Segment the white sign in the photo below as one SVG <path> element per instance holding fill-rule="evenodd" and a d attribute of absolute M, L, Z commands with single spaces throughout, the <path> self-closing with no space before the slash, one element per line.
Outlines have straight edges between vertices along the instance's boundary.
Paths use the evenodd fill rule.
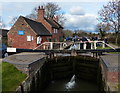
<path fill-rule="evenodd" d="M 16 48 L 7 48 L 7 52 L 16 52 Z"/>

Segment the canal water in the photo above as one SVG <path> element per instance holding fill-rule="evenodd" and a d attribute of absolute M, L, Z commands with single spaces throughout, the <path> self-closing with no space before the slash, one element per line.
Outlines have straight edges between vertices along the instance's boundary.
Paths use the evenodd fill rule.
<path fill-rule="evenodd" d="M 69 78 L 57 80 L 51 81 L 49 85 L 46 87 L 44 91 L 46 92 L 51 91 L 68 91 L 66 92 L 73 91 L 99 91 L 99 87 L 98 86 L 95 82 L 83 80 L 84 79 L 79 79 L 76 77 L 72 78 L 74 77 L 70 78 Z"/>
<path fill-rule="evenodd" d="M 51 59 L 48 60 L 43 67 L 42 74 L 43 75 L 41 80 L 46 82 L 43 82 L 42 85 L 44 85 L 44 88 L 42 88 L 42 92 L 56 92 L 60 91 L 65 92 L 69 92 L 74 91 L 81 92 L 85 91 L 83 92 L 89 91 L 93 92 L 98 93 L 98 91 L 102 91 L 102 82 L 99 66 L 99 61 L 98 59 L 87 56 L 74 56 L 76 57 L 70 56 L 66 56 L 62 57 L 58 57 Z"/>

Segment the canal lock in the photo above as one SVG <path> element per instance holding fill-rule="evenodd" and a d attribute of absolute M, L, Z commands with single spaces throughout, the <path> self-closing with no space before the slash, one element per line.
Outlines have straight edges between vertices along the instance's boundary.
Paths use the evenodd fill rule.
<path fill-rule="evenodd" d="M 41 72 L 37 72 L 36 78 L 37 79 L 33 78 L 32 81 L 31 85 L 32 83 L 30 90 L 31 88 L 30 92 L 36 91 L 40 91 L 44 93 L 45 92 L 48 90 L 49 91 L 48 87 L 49 88 L 50 88 L 49 86 L 53 83 L 58 80 L 58 81 L 62 81 L 64 79 L 68 79 L 70 80 L 75 74 L 75 80 L 79 82 L 79 78 L 82 82 L 83 81 L 94 84 L 98 89 L 92 91 L 100 91 L 104 92 L 104 89 L 102 79 L 101 70 L 99 62 L 99 59 L 87 56 L 64 56 L 60 57 L 55 57 L 51 59 L 47 59 L 43 66 L 41 67 L 39 71 Z M 83 91 L 81 90 L 76 89 L 76 90 L 74 88 L 74 92 L 75 91 Z M 56 88 L 55 90 L 51 90 L 53 91 L 57 91 Z M 65 91 L 64 88 L 63 90 L 59 90 L 61 91 Z M 79 83 L 76 84 L 79 86 Z M 88 89 L 87 91 L 89 91 Z"/>

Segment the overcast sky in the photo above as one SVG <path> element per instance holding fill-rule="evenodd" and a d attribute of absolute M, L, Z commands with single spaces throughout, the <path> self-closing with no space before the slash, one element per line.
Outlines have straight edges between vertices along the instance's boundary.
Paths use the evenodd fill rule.
<path fill-rule="evenodd" d="M 94 31 L 95 29 L 95 25 L 97 24 L 97 20 L 96 19 L 98 16 L 98 12 L 102 7 L 104 4 L 105 6 L 108 1 L 109 0 L 97 0 L 99 1 L 95 0 L 74 0 L 74 2 L 69 0 L 64 1 L 60 0 L 62 1 L 59 0 L 59 2 L 55 2 L 61 7 L 61 11 L 64 12 L 64 15 L 67 20 L 66 20 L 64 28 L 67 29 L 79 30 Z M 42 2 L 42 0 L 41 1 L 41 2 L 38 0 L 35 1 L 37 2 L 31 2 L 34 0 L 18 0 L 16 3 L 15 0 L 0 0 L 1 1 L 0 6 L 0 13 L 5 24 L 6 24 L 6 28 L 10 29 L 12 27 L 9 25 L 8 24 L 13 17 L 23 15 L 21 16 L 25 16 L 29 14 L 30 14 L 34 7 L 35 7 L 41 4 L 45 3 L 47 2 Z M 54 0 L 50 0 L 53 1 L 54 3 Z"/>

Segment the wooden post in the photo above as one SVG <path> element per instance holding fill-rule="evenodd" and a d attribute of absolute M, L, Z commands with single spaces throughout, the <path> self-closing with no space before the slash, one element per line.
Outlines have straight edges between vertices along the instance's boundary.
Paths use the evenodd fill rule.
<path fill-rule="evenodd" d="M 78 43 L 78 50 L 80 50 L 80 43 Z"/>
<path fill-rule="evenodd" d="M 83 49 L 86 49 L 87 44 L 84 42 Z"/>
<path fill-rule="evenodd" d="M 53 42 L 50 42 L 50 48 L 52 51 L 53 47 Z"/>
<path fill-rule="evenodd" d="M 103 40 L 102 47 L 103 48 L 105 48 L 105 42 Z"/>
<path fill-rule="evenodd" d="M 94 48 L 97 49 L 96 44 L 96 42 L 94 42 Z"/>
<path fill-rule="evenodd" d="M 91 49 L 93 49 L 93 43 L 91 41 Z"/>
<path fill-rule="evenodd" d="M 46 46 L 44 44 L 43 47 L 44 51 L 46 48 Z"/>
<path fill-rule="evenodd" d="M 60 50 L 62 50 L 63 46 L 62 48 L 62 43 L 60 43 Z"/>

